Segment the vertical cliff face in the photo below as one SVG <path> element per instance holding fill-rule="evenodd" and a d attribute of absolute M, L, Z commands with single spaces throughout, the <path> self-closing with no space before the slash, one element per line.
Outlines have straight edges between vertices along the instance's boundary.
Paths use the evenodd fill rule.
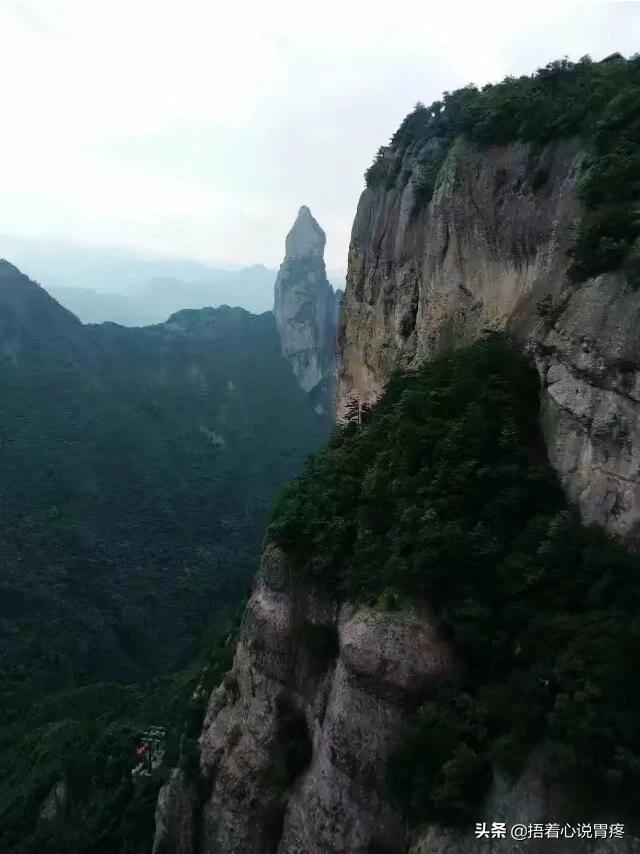
<path fill-rule="evenodd" d="M 392 182 L 363 192 L 353 228 L 346 291 L 342 298 L 338 334 L 338 416 L 355 400 L 368 404 L 376 399 L 395 370 L 410 370 L 446 351 L 472 342 L 490 330 L 509 332 L 534 357 L 541 383 L 541 420 L 548 453 L 568 496 L 580 506 L 583 517 L 636 544 L 640 527 L 640 293 L 632 289 L 622 273 L 612 272 L 573 286 L 567 279 L 568 254 L 581 213 L 576 181 L 587 146 L 577 137 L 537 147 L 516 143 L 481 150 L 459 138 L 445 150 L 434 139 L 397 157 Z M 388 757 L 415 709 L 463 667 L 425 606 L 413 602 L 391 612 L 343 601 L 304 585 L 305 574 L 282 551 L 269 546 L 248 607 L 232 670 L 211 698 L 201 737 L 200 797 L 188 835 L 167 852 L 245 854 L 462 854 L 498 850 L 533 852 L 546 848 L 535 840 L 490 842 L 435 824 L 410 828 L 388 796 L 385 775 Z M 323 373 L 316 305 L 328 306 L 322 261 L 324 235 L 304 207 L 287 241 L 287 253 L 276 286 L 276 314 L 284 351 L 305 390 L 321 388 Z M 546 774 L 543 743 L 515 781 L 496 770 L 478 821 L 520 823 L 563 821 L 573 806 Z M 640 842 L 629 836 L 604 840 L 558 839 L 557 851 L 627 854 L 640 850 Z M 164 792 L 165 813 L 187 798 L 187 785 L 175 779 Z M 422 170 L 430 158 L 438 166 L 432 197 L 425 201 Z M 161 815 L 158 824 L 169 839 L 172 824 Z"/>
<path fill-rule="evenodd" d="M 332 411 L 335 386 L 336 297 L 327 279 L 324 260 L 325 234 L 306 206 L 302 206 L 286 239 L 285 257 L 279 271 L 275 285 L 274 302 L 274 313 L 281 341 L 283 355 L 288 360 L 300 386 L 310 395 L 318 412 L 325 413 Z"/>
<path fill-rule="evenodd" d="M 160 854 L 258 854 L 325 854 L 405 851 L 408 839 L 403 818 L 385 797 L 385 760 L 417 698 L 425 698 L 454 668 L 451 647 L 439 637 L 428 613 L 386 613 L 348 603 L 339 604 L 327 594 L 291 582 L 290 559 L 273 546 L 265 553 L 256 588 L 248 604 L 232 670 L 211 697 L 202 733 L 201 771 L 203 799 L 196 810 L 197 822 L 186 820 L 184 806 L 193 787 L 176 775 L 164 789 L 159 800 L 155 850 Z"/>
<path fill-rule="evenodd" d="M 389 755 L 417 705 L 432 696 L 442 682 L 456 676 L 461 666 L 427 610 L 386 612 L 348 602 L 340 604 L 327 594 L 293 581 L 291 559 L 276 547 L 267 548 L 256 585 L 248 604 L 231 671 L 211 696 L 202 732 L 200 771 L 196 781 L 175 771 L 158 798 L 153 854 L 482 854 L 489 851 L 542 852 L 548 840 L 498 841 L 475 840 L 472 828 L 459 831 L 434 824 L 412 829 L 388 797 L 384 774 Z M 478 821 L 502 821 L 510 825 L 563 820 L 572 814 L 570 801 L 545 777 L 543 752 L 537 753 L 515 781 L 497 772 Z M 638 854 L 640 841 L 627 833 L 623 839 L 594 840 L 586 850 L 584 839 L 561 838 L 553 843 L 559 853 Z"/>
<path fill-rule="evenodd" d="M 394 186 L 364 190 L 352 231 L 346 289 L 338 338 L 338 415 L 354 397 L 366 403 L 376 398 L 395 369 L 410 369 L 448 348 L 468 344 L 488 329 L 511 331 L 535 355 L 543 388 L 542 418 L 549 454 L 571 499 L 577 502 L 587 523 L 595 522 L 633 542 L 638 540 L 640 509 L 640 292 L 631 289 L 622 273 L 605 274 L 576 286 L 567 283 L 568 252 L 581 211 L 576 190 L 577 173 L 586 148 L 576 139 L 550 144 L 540 150 L 519 142 L 482 151 L 460 139 L 452 145 L 439 169 L 431 201 L 421 206 L 418 194 L 420 162 L 430 155 L 423 149 L 404 154 Z"/>

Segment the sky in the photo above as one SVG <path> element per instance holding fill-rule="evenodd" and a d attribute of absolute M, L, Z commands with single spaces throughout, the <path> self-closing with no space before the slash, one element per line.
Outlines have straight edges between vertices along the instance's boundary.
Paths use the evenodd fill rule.
<path fill-rule="evenodd" d="M 401 2 L 348 0 L 315 2 L 197 2 L 193 0 L 64 0 L 0 0 L 0 232 L 102 246 L 130 248 L 228 266 L 262 263 L 276 267 L 282 259 L 285 236 L 301 204 L 307 204 L 327 233 L 326 261 L 329 269 L 345 269 L 350 232 L 366 167 L 418 99 L 428 103 L 450 88 L 499 80 L 507 74 L 524 74 L 565 55 L 574 60 L 587 53 L 597 60 L 617 50 L 627 56 L 640 50 L 640 2 Z"/>

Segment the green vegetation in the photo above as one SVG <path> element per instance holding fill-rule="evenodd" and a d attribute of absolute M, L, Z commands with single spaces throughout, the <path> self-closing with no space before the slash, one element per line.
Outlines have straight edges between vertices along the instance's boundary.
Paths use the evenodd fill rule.
<path fill-rule="evenodd" d="M 483 798 L 491 781 L 491 768 L 486 748 L 489 735 L 486 724 L 486 713 L 476 697 L 463 692 L 457 693 L 457 686 L 449 686 L 440 692 L 437 701 L 426 704 L 409 724 L 401 740 L 395 748 L 388 764 L 388 783 L 394 798 L 412 819 L 430 818 L 456 824 L 477 819 Z"/>
<path fill-rule="evenodd" d="M 237 617 L 225 621 L 221 619 L 187 670 L 155 679 L 143 687 L 100 683 L 62 692 L 35 703 L 21 723 L 0 730 L 0 752 L 4 758 L 0 776 L 1 850 L 25 854 L 39 854 L 43 851 L 63 851 L 67 854 L 112 854 L 146 850 L 153 835 L 153 818 L 158 791 L 173 764 L 192 771 L 193 730 L 200 728 L 204 711 L 204 701 L 230 664 L 233 645 L 230 634 L 237 623 Z M 149 777 L 132 778 L 131 771 L 137 762 L 135 754 L 143 730 L 161 721 L 167 730 L 163 765 Z M 55 782 L 64 781 L 68 792 L 68 806 L 55 821 L 36 821 L 43 802 Z"/>
<path fill-rule="evenodd" d="M 640 56 L 626 60 L 617 54 L 597 64 L 586 57 L 575 63 L 563 60 L 551 63 L 530 76 L 510 77 L 497 84 L 489 84 L 480 90 L 472 86 L 444 93 L 443 98 L 427 107 L 420 103 L 404 120 L 392 138 L 388 148 L 381 148 L 365 176 L 368 187 L 393 187 L 406 153 L 419 157 L 416 174 L 419 205 L 428 202 L 435 184 L 434 170 L 442 163 L 442 153 L 434 159 L 434 151 L 446 150 L 459 134 L 481 147 L 523 141 L 538 147 L 561 138 L 581 136 L 590 151 L 584 162 L 579 183 L 579 193 L 585 205 L 585 214 L 578 228 L 569 271 L 570 280 L 579 282 L 597 274 L 622 267 L 632 287 L 640 287 L 640 257 L 636 242 L 640 234 L 640 154 L 637 141 L 640 137 Z"/>
<path fill-rule="evenodd" d="M 417 165 L 415 172 L 415 178 L 417 201 L 418 206 L 423 206 L 431 200 L 435 187 L 438 171 L 441 163 L 436 163 L 422 162 Z"/>
<path fill-rule="evenodd" d="M 283 493 L 267 535 L 296 557 L 296 571 L 306 580 L 338 592 L 339 596 L 392 608 L 427 602 L 438 610 L 442 635 L 452 638 L 466 672 L 420 708 L 389 764 L 389 788 L 413 820 L 433 816 L 448 823 L 468 820 L 485 792 L 490 764 L 516 773 L 534 745 L 548 743 L 555 774 L 578 791 L 575 803 L 595 798 L 633 816 L 633 794 L 640 783 L 640 620 L 640 559 L 629 554 L 599 530 L 584 529 L 567 504 L 547 459 L 539 427 L 538 377 L 533 367 L 501 336 L 493 336 L 427 364 L 419 372 L 394 377 L 382 401 L 362 418 L 338 429 L 325 452 L 312 459 L 303 475 Z"/>
<path fill-rule="evenodd" d="M 0 280 L 0 313 L 10 317 L 12 303 L 26 302 L 0 340 L 21 341 L 19 356 L 0 359 L 0 465 L 3 473 L 0 492 L 0 724 L 9 724 L 46 693 L 83 686 L 90 681 L 143 681 L 185 666 L 214 612 L 239 602 L 255 570 L 264 525 L 277 490 L 298 472 L 308 452 L 322 444 L 329 425 L 314 413 L 281 354 L 273 317 L 228 308 L 181 312 L 161 326 L 129 330 L 115 325 L 85 327 L 11 267 L 6 281 Z M 26 315 L 33 328 L 19 329 L 19 320 Z"/>
<path fill-rule="evenodd" d="M 112 324 L 87 328 L 5 261 L 0 264 L 0 620 L 0 850 L 10 852 L 24 839 L 25 851 L 54 851 L 59 842 L 66 852 L 113 851 L 127 811 L 135 810 L 143 823 L 153 814 L 153 792 L 129 780 L 135 732 L 151 723 L 171 730 L 170 752 L 186 770 L 193 767 L 195 738 L 204 712 L 204 696 L 189 699 L 203 665 L 202 636 L 211 633 L 205 649 L 216 650 L 257 566 L 264 525 L 277 490 L 299 471 L 308 452 L 323 443 L 329 423 L 318 417 L 284 361 L 272 314 L 253 316 L 240 309 L 182 311 L 156 327 L 129 330 Z M 67 780 L 75 805 L 69 827 L 39 828 L 35 842 L 31 838 L 43 798 L 59 779 Z M 220 655 L 215 651 L 209 672 L 218 674 Z M 189 725 L 181 731 L 186 709 Z"/>

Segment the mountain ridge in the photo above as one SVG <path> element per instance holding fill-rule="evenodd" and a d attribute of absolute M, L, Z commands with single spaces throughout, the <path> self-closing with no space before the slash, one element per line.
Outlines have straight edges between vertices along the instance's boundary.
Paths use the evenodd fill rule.
<path fill-rule="evenodd" d="M 637 556 L 620 545 L 637 546 L 640 512 L 637 238 L 639 58 L 614 55 L 602 63 L 557 61 L 527 77 L 449 92 L 429 107 L 418 103 L 368 169 L 354 224 L 338 336 L 339 430 L 278 502 L 230 671 L 211 695 L 201 731 L 199 765 L 191 776 L 176 774 L 165 784 L 158 802 L 154 854 L 257 854 L 266 850 L 286 854 L 466 854 L 502 844 L 473 837 L 473 822 L 485 816 L 511 826 L 547 827 L 562 815 L 570 831 L 557 844 L 561 852 L 585 851 L 582 815 L 628 825 L 623 835 L 588 842 L 590 852 L 628 854 L 639 847 L 633 800 L 640 749 L 633 612 L 639 593 Z M 535 851 L 544 844 L 526 833 L 512 850 Z"/>
<path fill-rule="evenodd" d="M 142 792 L 130 776 L 137 728 L 162 720 L 170 754 L 180 757 L 184 705 L 196 688 L 206 662 L 212 680 L 226 654 L 224 644 L 253 573 L 263 529 L 276 491 L 299 470 L 308 453 L 319 447 L 331 428 L 328 420 L 317 415 L 280 352 L 280 341 L 272 312 L 256 315 L 239 308 L 186 310 L 155 326 L 132 328 L 111 323 L 85 325 L 10 263 L 0 263 L 0 568 L 0 753 L 0 847 L 5 851 L 82 850 L 111 852 L 119 841 L 140 837 L 143 829 L 124 812 L 129 802 L 146 817 L 158 788 L 155 780 Z M 37 818 L 53 785 L 52 816 L 60 809 L 67 817 L 60 825 Z M 190 666 L 198 650 L 200 665 Z"/>

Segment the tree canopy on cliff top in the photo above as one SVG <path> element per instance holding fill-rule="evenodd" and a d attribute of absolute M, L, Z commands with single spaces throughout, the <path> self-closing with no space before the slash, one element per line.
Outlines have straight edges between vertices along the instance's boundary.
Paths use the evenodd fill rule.
<path fill-rule="evenodd" d="M 420 371 L 393 379 L 383 399 L 361 423 L 353 422 L 339 429 L 327 450 L 313 459 L 302 476 L 284 492 L 267 535 L 295 557 L 300 577 L 337 593 L 340 598 L 369 602 L 379 608 L 408 607 L 424 601 L 438 612 L 441 630 L 452 639 L 466 668 L 465 674 L 420 710 L 397 749 L 389 768 L 391 790 L 411 815 L 453 821 L 472 820 L 489 781 L 491 763 L 517 772 L 534 746 L 545 741 L 554 759 L 555 772 L 601 808 L 607 802 L 633 816 L 634 794 L 640 784 L 640 561 L 599 530 L 585 529 L 568 505 L 547 457 L 539 425 L 538 377 L 526 358 L 498 335 L 425 364 Z"/>
<path fill-rule="evenodd" d="M 586 209 L 577 231 L 568 273 L 572 281 L 579 282 L 606 271 L 623 268 L 630 284 L 640 287 L 640 253 L 636 244 L 640 233 L 640 147 L 640 55 L 627 59 L 616 53 L 601 62 L 593 62 L 588 56 L 575 63 L 564 59 L 550 63 L 531 76 L 509 77 L 497 84 L 489 84 L 480 89 L 472 85 L 450 92 L 429 106 L 419 103 L 403 121 L 387 147 L 381 147 L 365 175 L 367 187 L 392 187 L 400 174 L 403 157 L 408 151 L 419 157 L 420 151 L 429 140 L 440 141 L 442 154 L 454 139 L 461 135 L 482 147 L 520 141 L 540 147 L 557 139 L 578 136 L 584 139 L 588 153 L 582 164 L 578 190 Z M 414 179 L 421 183 L 421 170 L 432 168 L 432 153 L 426 162 L 418 165 Z M 436 175 L 427 177 L 428 188 L 432 189 Z"/>

